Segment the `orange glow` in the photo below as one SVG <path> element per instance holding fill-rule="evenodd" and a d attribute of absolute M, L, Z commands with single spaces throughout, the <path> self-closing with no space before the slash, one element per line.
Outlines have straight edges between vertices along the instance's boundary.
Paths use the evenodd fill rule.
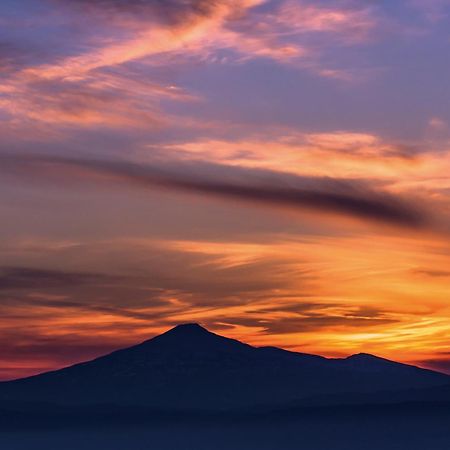
<path fill-rule="evenodd" d="M 364 351 L 407 362 L 415 362 L 430 358 L 437 352 L 446 352 L 450 330 L 448 297 L 450 274 L 441 272 L 441 267 L 449 267 L 450 255 L 440 252 L 442 243 L 437 240 L 418 240 L 413 238 L 366 236 L 362 238 L 311 238 L 306 240 L 278 239 L 268 243 L 255 243 L 188 241 L 123 240 L 113 244 L 132 251 L 125 257 L 141 258 L 148 251 L 166 251 L 192 258 L 191 277 L 204 273 L 217 274 L 216 287 L 220 293 L 222 283 L 241 283 L 235 275 L 242 273 L 245 280 L 264 278 L 274 286 L 265 290 L 242 293 L 240 298 L 233 300 L 233 293 L 228 294 L 216 305 L 191 305 L 189 294 L 175 291 L 166 293 L 166 303 L 161 307 L 114 309 L 104 311 L 100 308 L 83 311 L 79 306 L 61 308 L 57 306 L 34 307 L 31 314 L 27 307 L 16 306 L 4 312 L 12 318 L 2 326 L 10 329 L 23 323 L 25 317 L 30 326 L 49 338 L 57 340 L 72 335 L 94 336 L 109 349 L 133 344 L 165 330 L 172 324 L 196 321 L 226 335 L 257 345 L 275 345 L 294 350 L 336 357 Z M 147 318 L 153 313 L 170 319 L 153 325 Z M 49 296 L 36 293 L 34 298 L 50 300 Z M 45 364 L 61 365 L 61 361 L 49 359 Z M 53 300 L 65 300 L 56 296 Z"/>

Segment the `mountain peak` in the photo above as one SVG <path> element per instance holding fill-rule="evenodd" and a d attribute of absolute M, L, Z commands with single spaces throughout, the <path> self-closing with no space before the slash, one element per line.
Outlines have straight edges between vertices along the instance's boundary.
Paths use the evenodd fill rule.
<path fill-rule="evenodd" d="M 158 336 L 156 338 L 161 338 L 174 340 L 178 341 L 203 340 L 216 336 L 216 335 L 208 330 L 197 323 L 183 323 L 179 324 Z"/>
<path fill-rule="evenodd" d="M 170 342 L 182 345 L 190 343 L 196 343 L 206 341 L 208 341 L 212 338 L 217 336 L 213 333 L 209 332 L 208 330 L 197 323 L 182 323 L 155 337 L 145 342 L 159 341 Z"/>
<path fill-rule="evenodd" d="M 183 323 L 174 327 L 165 333 L 190 334 L 196 333 L 194 334 L 203 333 L 209 333 L 209 331 L 208 330 L 197 323 Z"/>
<path fill-rule="evenodd" d="M 246 350 L 251 347 L 238 341 L 221 336 L 211 332 L 197 323 L 182 323 L 155 337 L 143 343 L 147 346 L 156 343 L 163 345 L 166 351 L 174 351 L 178 353 L 180 351 L 198 352 L 213 351 L 211 352 L 224 351 L 231 352 L 244 349 Z"/>
<path fill-rule="evenodd" d="M 158 340 L 182 341 L 199 340 L 203 340 L 214 337 L 219 337 L 202 326 L 198 323 L 191 322 L 193 323 L 183 323 L 179 324 L 160 334 L 149 340 L 149 341 Z"/>

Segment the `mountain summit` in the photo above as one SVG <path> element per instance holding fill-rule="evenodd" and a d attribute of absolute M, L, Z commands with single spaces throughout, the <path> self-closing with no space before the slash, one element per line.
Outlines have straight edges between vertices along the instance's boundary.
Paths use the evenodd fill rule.
<path fill-rule="evenodd" d="M 187 336 L 197 336 L 201 335 L 212 334 L 208 330 L 197 323 L 182 323 L 169 330 L 160 336 L 168 335 Z"/>
<path fill-rule="evenodd" d="M 108 355 L 63 369 L 20 380 L 0 383 L 0 401 L 16 403 L 48 403 L 83 406 L 105 404 L 130 407 L 134 406 L 170 410 L 216 410 L 250 408 L 259 406 L 280 407 L 284 405 L 309 403 L 314 399 L 340 398 L 342 402 L 353 401 L 355 395 L 372 395 L 387 391 L 399 391 L 407 389 L 426 389 L 450 384 L 450 377 L 439 373 L 363 354 L 357 355 L 344 359 L 329 359 L 318 356 L 292 352 L 272 347 L 256 347 L 212 333 L 195 323 L 180 324 L 164 333 L 135 346 L 116 351 Z"/>
<path fill-rule="evenodd" d="M 144 343 L 164 342 L 176 344 L 181 346 L 192 345 L 203 345 L 215 343 L 239 343 L 237 341 L 220 336 L 209 331 L 197 323 L 185 323 L 176 326 L 164 333 L 144 342 Z M 241 343 L 240 343 L 242 345 L 246 345 Z"/>

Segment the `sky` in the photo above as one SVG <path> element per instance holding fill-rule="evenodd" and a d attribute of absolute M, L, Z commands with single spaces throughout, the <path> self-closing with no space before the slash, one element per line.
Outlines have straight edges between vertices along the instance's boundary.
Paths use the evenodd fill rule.
<path fill-rule="evenodd" d="M 365 352 L 450 373 L 450 63 L 450 0 L 1 0 L 0 15 L 0 379 L 13 379 L 72 364 L 139 342 L 182 322 L 199 322 L 212 331 L 256 345 L 270 345 L 337 358 Z"/>

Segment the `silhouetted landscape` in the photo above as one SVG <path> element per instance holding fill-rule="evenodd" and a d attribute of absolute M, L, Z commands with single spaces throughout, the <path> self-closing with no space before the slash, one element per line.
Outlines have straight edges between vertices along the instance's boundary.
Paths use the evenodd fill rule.
<path fill-rule="evenodd" d="M 341 359 L 330 359 L 318 356 L 292 352 L 272 347 L 255 347 L 211 333 L 197 324 L 183 324 L 136 346 L 120 350 L 94 360 L 56 371 L 0 384 L 1 412 L 1 441 L 8 449 L 51 448 L 171 448 L 205 449 L 302 448 L 314 449 L 337 448 L 374 448 L 443 449 L 450 444 L 447 428 L 450 418 L 450 377 L 440 373 L 394 362 L 364 353 Z"/>
<path fill-rule="evenodd" d="M 450 57 L 450 0 L 0 0 L 0 450 L 450 450 Z"/>

